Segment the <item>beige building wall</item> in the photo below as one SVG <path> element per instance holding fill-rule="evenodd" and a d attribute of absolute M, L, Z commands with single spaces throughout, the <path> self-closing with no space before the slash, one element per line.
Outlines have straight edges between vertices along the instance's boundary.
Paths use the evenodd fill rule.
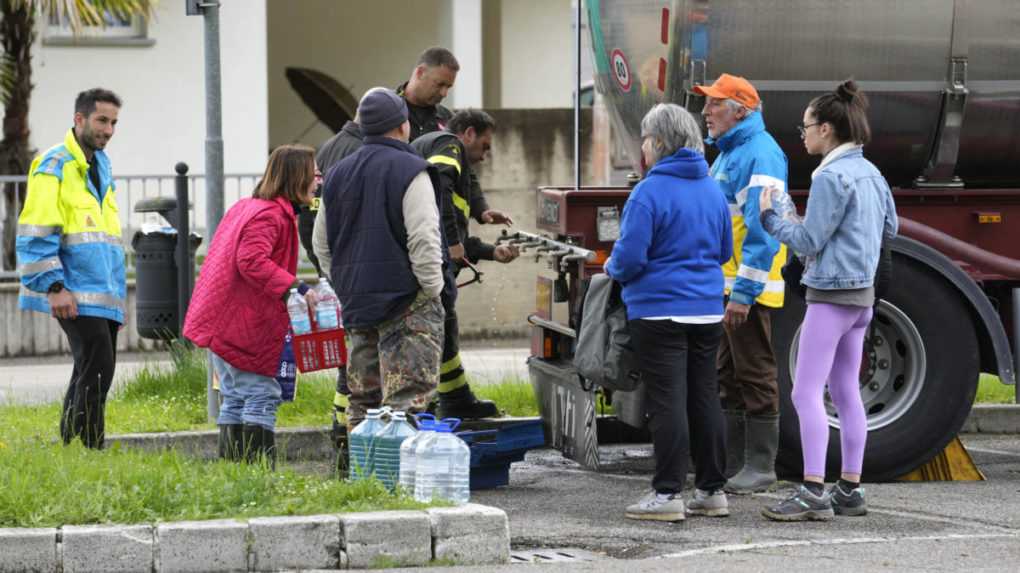
<path fill-rule="evenodd" d="M 499 51 L 500 97 L 499 106 L 503 108 L 562 108 L 571 106 L 574 81 L 573 47 L 574 43 L 572 0 L 501 0 Z"/>
<path fill-rule="evenodd" d="M 147 26 L 151 45 L 112 46 L 56 45 L 47 42 L 40 22 L 39 39 L 33 49 L 33 91 L 30 111 L 31 143 L 41 152 L 61 141 L 72 124 L 74 98 L 79 91 L 98 85 L 115 91 L 123 100 L 117 131 L 108 148 L 115 175 L 172 174 L 175 163 L 184 160 L 194 173 L 205 173 L 205 103 L 203 17 L 185 15 L 184 2 L 159 2 L 154 20 Z M 220 36 L 224 170 L 229 173 L 262 172 L 267 154 L 266 19 L 265 0 L 223 0 L 220 10 Z"/>
<path fill-rule="evenodd" d="M 495 110 L 493 114 L 497 122 L 497 129 L 493 138 L 492 159 L 479 166 L 478 174 L 490 207 L 510 213 L 517 229 L 536 233 L 536 189 L 540 186 L 568 186 L 573 184 L 573 110 L 560 108 L 541 110 Z M 535 310 L 535 285 L 538 274 L 549 274 L 547 259 L 537 259 L 530 253 L 507 265 L 489 261 L 480 262 L 479 269 L 485 272 L 482 285 L 470 285 L 461 290 L 458 302 L 458 315 L 462 335 L 466 338 L 493 337 L 524 337 L 529 331 L 525 318 Z M 582 142 L 582 168 L 585 184 L 592 184 L 593 160 L 590 131 L 586 130 Z M 501 227 L 471 222 L 472 233 L 492 242 L 500 235 Z M 591 124 L 590 110 L 585 110 L 581 119 L 586 126 Z M 465 272 L 459 278 L 464 281 L 471 273 Z"/>
<path fill-rule="evenodd" d="M 395 87 L 408 79 L 418 56 L 426 47 L 449 44 L 450 30 L 447 0 L 375 0 L 369 1 L 305 0 L 268 0 L 267 6 L 268 84 L 269 110 L 269 141 L 271 146 L 297 142 L 317 146 L 332 135 L 328 128 L 319 122 L 290 86 L 284 74 L 286 67 L 292 66 L 313 68 L 333 76 L 357 98 L 370 88 L 377 86 Z"/>

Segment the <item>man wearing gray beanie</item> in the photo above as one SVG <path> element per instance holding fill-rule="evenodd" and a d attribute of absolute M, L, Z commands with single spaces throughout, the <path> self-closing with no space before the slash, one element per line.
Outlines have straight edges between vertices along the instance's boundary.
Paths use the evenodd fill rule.
<path fill-rule="evenodd" d="M 343 321 L 349 338 L 347 373 L 351 393 L 347 424 L 349 431 L 364 419 L 367 409 L 386 405 L 396 410 L 419 412 L 426 408 L 437 387 L 443 337 L 444 311 L 439 298 L 444 286 L 444 244 L 440 225 L 439 204 L 428 163 L 408 144 L 410 129 L 406 102 L 392 90 L 374 87 L 364 95 L 357 110 L 365 145 L 338 163 L 329 173 L 323 185 L 321 214 L 315 224 L 319 233 L 324 225 L 328 249 L 315 249 L 324 268 L 329 268 L 330 278 L 340 301 Z"/>

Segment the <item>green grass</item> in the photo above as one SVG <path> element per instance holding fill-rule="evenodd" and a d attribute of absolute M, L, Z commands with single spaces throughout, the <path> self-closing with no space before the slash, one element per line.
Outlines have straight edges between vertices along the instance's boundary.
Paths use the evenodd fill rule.
<path fill-rule="evenodd" d="M 87 450 L 79 445 L 62 446 L 28 437 L 0 443 L 0 527 L 51 527 L 66 524 L 108 523 L 150 523 L 160 521 L 193 520 L 279 515 L 304 515 L 387 509 L 407 509 L 425 507 L 408 497 L 391 495 L 378 481 L 343 482 L 320 476 L 299 474 L 284 467 L 273 473 L 263 466 L 198 460 L 170 451 L 152 453 L 115 447 L 101 452 Z"/>
<path fill-rule="evenodd" d="M 109 397 L 107 404 L 106 421 L 107 435 L 211 429 L 216 427 L 206 419 L 206 360 L 204 351 L 173 352 L 172 366 L 146 365 Z M 319 427 L 331 424 L 332 401 L 335 389 L 335 374 L 329 373 L 299 374 L 296 401 L 281 404 L 277 414 L 277 426 L 282 427 Z M 0 404 L 0 420 L 4 429 L 0 436 L 30 436 L 40 438 L 55 439 L 57 422 L 60 414 L 60 403 L 53 402 L 39 405 Z M 509 379 L 501 383 L 473 386 L 474 392 L 481 397 L 494 401 L 510 416 L 536 416 L 539 412 L 530 384 L 521 380 Z"/>
<path fill-rule="evenodd" d="M 537 402 L 530 383 L 515 379 L 508 379 L 500 383 L 472 385 L 472 390 L 477 397 L 494 401 L 499 408 L 508 415 L 517 417 L 526 416 L 538 416 Z"/>
<path fill-rule="evenodd" d="M 60 403 L 38 405 L 0 405 L 0 527 L 37 527 L 92 523 L 138 523 L 277 515 L 297 515 L 424 507 L 406 496 L 391 495 L 376 481 L 341 482 L 324 476 L 295 473 L 282 462 L 275 473 L 262 466 L 198 460 L 171 451 L 147 452 L 114 447 L 100 453 L 82 448 L 77 441 L 66 447 L 57 442 Z M 148 366 L 108 399 L 107 434 L 212 428 L 205 415 L 205 352 L 174 353 L 174 367 Z M 297 402 L 284 404 L 279 411 L 280 425 L 317 426 L 328 424 L 335 380 L 329 375 L 301 377 Z"/>
<path fill-rule="evenodd" d="M 975 403 L 998 403 L 1011 404 L 1015 403 L 1015 386 L 1003 385 L 998 377 L 990 374 L 981 374 L 976 396 Z"/>

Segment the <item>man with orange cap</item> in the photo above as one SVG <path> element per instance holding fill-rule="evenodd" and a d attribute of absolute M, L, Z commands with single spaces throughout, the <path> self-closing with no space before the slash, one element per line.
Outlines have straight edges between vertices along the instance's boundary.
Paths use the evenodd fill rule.
<path fill-rule="evenodd" d="M 776 360 L 771 343 L 771 310 L 783 306 L 785 286 L 780 271 L 786 260 L 786 248 L 764 230 L 759 219 L 758 197 L 763 188 L 771 186 L 786 191 L 787 159 L 772 136 L 766 132 L 759 95 L 753 85 L 744 78 L 723 73 L 711 86 L 696 86 L 693 91 L 706 97 L 703 115 L 709 136 L 707 141 L 721 151 L 709 171 L 723 189 L 729 204 L 733 230 L 733 257 L 724 267 L 727 301 L 723 322 L 724 332 L 717 362 L 722 401 L 728 427 L 727 492 L 748 493 L 765 490 L 776 481 L 774 462 L 778 445 L 779 401 Z"/>

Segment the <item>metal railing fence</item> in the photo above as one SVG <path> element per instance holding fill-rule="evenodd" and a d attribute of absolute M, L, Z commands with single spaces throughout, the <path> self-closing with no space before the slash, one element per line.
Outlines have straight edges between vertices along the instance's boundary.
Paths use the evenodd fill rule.
<path fill-rule="evenodd" d="M 135 213 L 132 208 L 139 200 L 160 197 L 174 198 L 174 182 L 176 174 L 161 175 L 123 175 L 114 177 L 117 204 L 123 229 L 123 243 L 127 253 L 128 273 L 133 272 L 133 254 L 130 243 L 133 235 L 144 223 L 168 224 L 156 213 Z M 190 200 L 189 217 L 192 224 L 192 231 L 203 235 L 203 243 L 199 252 L 204 253 L 209 241 L 204 230 L 207 201 L 205 174 L 188 174 Z M 224 208 L 228 209 L 240 198 L 250 196 L 261 174 L 243 174 L 225 174 L 224 179 Z M 21 212 L 20 196 L 22 187 L 27 183 L 27 176 L 0 176 L 0 183 L 6 195 L 10 186 L 14 186 L 17 190 L 13 207 L 17 213 Z M 14 280 L 17 276 L 15 269 L 0 269 L 0 280 Z M 6 198 L 0 201 L 0 228 L 6 233 L 4 228 L 6 217 Z M 7 245 L 1 246 L 5 259 Z"/>

